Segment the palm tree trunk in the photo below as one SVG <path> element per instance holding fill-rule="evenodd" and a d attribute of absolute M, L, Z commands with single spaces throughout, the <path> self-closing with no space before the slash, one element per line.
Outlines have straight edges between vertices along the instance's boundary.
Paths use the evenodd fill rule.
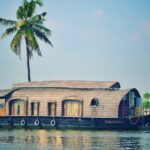
<path fill-rule="evenodd" d="M 28 78 L 28 82 L 31 82 L 30 71 L 30 64 L 29 51 L 27 49 L 27 68 Z"/>
<path fill-rule="evenodd" d="M 29 54 L 30 52 L 28 46 L 28 41 L 26 37 L 25 39 L 26 43 L 26 47 L 27 57 L 27 68 L 28 78 L 28 82 L 31 82 L 30 71 L 30 58 Z"/>

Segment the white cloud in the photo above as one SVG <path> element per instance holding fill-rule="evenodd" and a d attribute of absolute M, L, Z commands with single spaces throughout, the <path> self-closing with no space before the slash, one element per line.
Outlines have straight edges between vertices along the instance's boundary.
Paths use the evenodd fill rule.
<path fill-rule="evenodd" d="M 92 13 L 93 16 L 97 18 L 100 18 L 105 16 L 105 11 L 104 13 L 103 9 L 96 9 L 98 10 L 94 10 Z"/>
<path fill-rule="evenodd" d="M 149 37 L 150 33 L 150 21 L 148 20 L 146 21 L 144 21 L 140 23 L 138 28 L 137 29 L 132 32 L 134 33 L 131 33 L 130 38 L 130 40 L 137 43 L 147 41 L 146 39 Z"/>
<path fill-rule="evenodd" d="M 95 41 L 98 39 L 98 33 L 97 29 L 93 28 L 90 28 L 84 32 L 84 36 L 85 40 L 89 40 L 92 41 L 90 40 Z"/>
<path fill-rule="evenodd" d="M 141 27 L 145 34 L 150 34 L 150 21 L 147 21 L 143 22 Z"/>
<path fill-rule="evenodd" d="M 85 32 L 83 32 L 85 40 L 96 41 L 98 41 L 99 38 L 102 37 L 102 34 L 101 34 L 105 27 L 109 21 L 108 15 L 107 17 L 106 14 L 103 9 L 99 8 L 100 9 L 96 9 L 91 12 L 91 17 L 90 15 L 91 19 L 90 18 L 91 22 L 91 26 L 87 28 L 85 28 L 87 29 L 83 31 Z"/>
<path fill-rule="evenodd" d="M 141 42 L 143 38 L 142 39 L 142 35 L 138 32 L 136 32 L 132 33 L 132 35 L 130 37 L 131 41 L 136 42 Z"/>

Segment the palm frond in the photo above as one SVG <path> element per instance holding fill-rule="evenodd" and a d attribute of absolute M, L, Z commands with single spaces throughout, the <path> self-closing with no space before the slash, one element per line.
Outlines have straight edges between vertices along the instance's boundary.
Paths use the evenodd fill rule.
<path fill-rule="evenodd" d="M 32 17 L 35 12 L 36 7 L 36 3 L 32 0 L 29 4 L 28 6 L 27 15 L 28 18 Z"/>
<path fill-rule="evenodd" d="M 35 36 L 32 38 L 34 38 L 34 42 L 35 48 L 34 49 L 37 53 L 39 56 L 43 56 L 42 55 L 39 45 Z"/>
<path fill-rule="evenodd" d="M 21 51 L 21 41 L 23 34 L 23 33 L 20 29 L 16 34 L 11 42 L 11 45 L 10 46 L 13 52 L 20 57 Z"/>
<path fill-rule="evenodd" d="M 42 6 L 43 6 L 43 4 L 42 0 L 32 0 L 28 3 L 27 14 L 28 18 L 32 17 L 35 12 L 36 8 L 37 5 Z"/>
<path fill-rule="evenodd" d="M 25 15 L 24 8 L 21 6 L 20 6 L 17 11 L 16 14 L 17 19 L 23 19 Z"/>
<path fill-rule="evenodd" d="M 42 56 L 40 49 L 40 48 L 37 41 L 33 31 L 30 29 L 26 29 L 26 33 L 25 31 L 26 35 L 26 37 L 28 41 L 28 47 L 32 53 L 32 50 L 35 50 L 39 56 Z"/>
<path fill-rule="evenodd" d="M 39 14 L 34 16 L 30 19 L 30 23 L 33 24 L 42 25 L 43 23 L 43 21 L 45 21 L 41 14 Z"/>
<path fill-rule="evenodd" d="M 17 19 L 27 19 L 28 17 L 28 13 L 30 10 L 30 3 L 26 0 L 24 0 L 22 6 L 19 7 L 16 14 L 17 15 Z"/>
<path fill-rule="evenodd" d="M 42 6 L 43 4 L 41 0 L 32 0 L 29 2 L 26 0 L 24 0 L 22 6 L 20 7 L 19 8 L 17 12 L 17 18 L 20 19 L 24 19 L 22 18 L 26 19 L 32 17 L 34 15 L 36 8 L 37 5 Z"/>
<path fill-rule="evenodd" d="M 52 43 L 50 41 L 47 37 L 44 32 L 41 31 L 34 28 L 33 29 L 35 34 L 39 39 L 44 41 L 44 42 L 49 44 L 53 47 Z"/>
<path fill-rule="evenodd" d="M 16 23 L 16 21 L 3 19 L 4 18 L 0 18 L 0 24 L 6 26 L 14 26 Z"/>
<path fill-rule="evenodd" d="M 16 25 L 15 27 L 9 28 L 7 28 L 5 32 L 1 35 L 1 39 L 2 39 L 6 36 L 12 34 L 17 30 Z"/>
<path fill-rule="evenodd" d="M 43 6 L 43 4 L 42 0 L 33 0 L 34 2 L 40 6 Z"/>
<path fill-rule="evenodd" d="M 33 24 L 34 28 L 37 28 L 35 29 L 42 31 L 40 32 L 44 32 L 45 35 L 50 36 L 51 34 L 51 30 L 43 26 L 35 24 Z"/>

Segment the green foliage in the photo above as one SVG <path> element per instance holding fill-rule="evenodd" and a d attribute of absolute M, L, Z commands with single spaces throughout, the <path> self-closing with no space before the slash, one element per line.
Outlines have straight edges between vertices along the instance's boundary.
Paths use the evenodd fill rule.
<path fill-rule="evenodd" d="M 145 109 L 150 108 L 150 100 L 149 102 L 150 98 L 150 93 L 146 92 L 145 94 L 144 92 L 143 99 L 143 104 L 142 102 L 143 108 L 147 108 Z"/>
<path fill-rule="evenodd" d="M 150 108 L 150 102 L 146 100 L 145 101 L 144 100 L 142 104 L 143 108 L 147 108 L 145 109 Z"/>
<path fill-rule="evenodd" d="M 10 46 L 12 50 L 16 55 L 20 56 L 21 54 L 21 46 L 22 38 L 26 38 L 28 41 L 28 45 L 26 46 L 30 49 L 29 54 L 30 52 L 29 56 L 33 56 L 33 51 L 36 51 L 39 56 L 42 56 L 39 45 L 38 45 L 36 37 L 45 42 L 46 43 L 51 44 L 49 45 L 53 46 L 49 39 L 48 38 L 51 34 L 51 30 L 50 30 L 42 25 L 44 21 L 43 15 L 44 16 L 46 15 L 46 11 L 41 14 L 33 16 L 35 12 L 36 8 L 37 5 L 42 6 L 43 4 L 41 0 L 31 0 L 29 3 L 27 0 L 23 0 L 23 5 L 19 7 L 16 13 L 18 21 L 13 21 L 7 20 L 0 18 L 0 23 L 4 25 L 8 25 L 8 24 L 12 25 L 16 25 L 14 26 L 6 29 L 6 31 L 2 34 L 1 39 L 15 32 L 16 32 L 16 34 L 12 40 Z"/>
<path fill-rule="evenodd" d="M 43 4 L 41 0 L 32 0 L 29 2 L 26 0 L 24 0 L 22 6 L 19 7 L 16 14 L 17 19 L 21 20 L 25 19 L 25 20 L 31 17 L 33 17 L 34 13 L 35 13 L 36 7 L 37 5 L 42 6 Z"/>
<path fill-rule="evenodd" d="M 0 24 L 6 26 L 14 26 L 16 23 L 16 21 L 8 20 L 1 18 L 0 19 Z"/>
<path fill-rule="evenodd" d="M 21 44 L 22 32 L 24 31 L 19 30 L 14 37 L 11 42 L 11 45 L 10 46 L 12 50 L 16 55 L 20 56 L 21 54 Z"/>
<path fill-rule="evenodd" d="M 40 13 L 42 14 L 36 14 L 35 16 L 35 13 L 37 6 L 43 6 L 42 0 L 33 0 L 27 1 L 29 0 L 24 0 L 22 5 L 20 6 L 16 12 L 16 18 L 18 19 L 17 21 L 2 19 L 4 18 L 0 18 L 0 24 L 6 26 L 10 26 L 10 27 L 6 29 L 4 33 L 1 35 L 1 39 L 14 33 L 16 33 L 11 42 L 10 47 L 14 53 L 20 57 L 21 53 L 21 43 L 23 38 L 25 39 L 26 43 L 27 58 L 28 64 L 28 73 L 30 69 L 29 60 L 33 55 L 33 51 L 38 52 L 36 53 L 40 56 L 42 56 L 39 45 L 38 46 L 37 38 L 52 46 L 53 46 L 51 42 L 48 38 L 51 34 L 51 30 L 43 26 L 43 24 L 45 20 L 46 12 Z M 30 72 L 29 74 L 28 78 L 30 76 Z"/>
<path fill-rule="evenodd" d="M 5 36 L 13 34 L 17 29 L 15 26 L 13 27 L 5 29 L 7 30 L 1 35 L 1 39 L 3 39 Z"/>
<path fill-rule="evenodd" d="M 147 100 L 149 100 L 150 98 L 150 93 L 144 93 L 143 97 Z"/>

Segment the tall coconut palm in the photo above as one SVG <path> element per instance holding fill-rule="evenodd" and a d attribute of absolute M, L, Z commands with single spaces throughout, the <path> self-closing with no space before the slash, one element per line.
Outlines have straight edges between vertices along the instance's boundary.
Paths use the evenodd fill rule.
<path fill-rule="evenodd" d="M 16 13 L 17 21 L 2 19 L 4 18 L 0 18 L 0 24 L 8 27 L 4 33 L 2 34 L 1 39 L 5 37 L 14 33 L 16 33 L 11 42 L 10 47 L 13 52 L 20 57 L 21 53 L 21 43 L 23 38 L 24 40 L 26 45 L 27 63 L 28 80 L 29 82 L 31 81 L 30 70 L 30 60 L 33 55 L 33 51 L 38 52 L 36 53 L 40 56 L 42 56 L 41 52 L 37 39 L 38 38 L 46 43 L 50 44 L 52 47 L 52 44 L 48 38 L 49 35 L 50 37 L 51 32 L 49 29 L 43 26 L 43 22 L 46 20 L 44 18 L 46 14 L 46 12 L 44 12 L 40 14 L 35 15 L 35 13 L 37 6 L 41 6 L 43 5 L 42 0 L 29 0 L 31 1 L 24 0 L 23 3 L 18 9 Z"/>

